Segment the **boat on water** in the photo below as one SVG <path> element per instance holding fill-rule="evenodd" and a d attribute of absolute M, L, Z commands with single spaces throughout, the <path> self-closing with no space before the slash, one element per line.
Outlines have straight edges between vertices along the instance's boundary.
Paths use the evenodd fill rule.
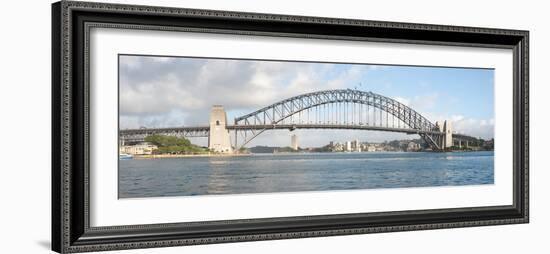
<path fill-rule="evenodd" d="M 132 159 L 133 157 L 133 155 L 129 154 L 122 153 L 120 154 L 119 155 L 119 159 L 124 160 L 128 159 Z"/>

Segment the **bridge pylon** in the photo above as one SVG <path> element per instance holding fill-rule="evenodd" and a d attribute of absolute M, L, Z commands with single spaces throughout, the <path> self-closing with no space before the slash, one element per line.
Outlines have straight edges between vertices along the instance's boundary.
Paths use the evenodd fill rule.
<path fill-rule="evenodd" d="M 439 144 L 438 144 L 441 149 L 449 148 L 453 146 L 453 134 L 451 121 L 445 120 L 442 125 L 438 122 L 436 122 L 436 128 L 438 131 L 443 133 L 439 139 Z"/>
<path fill-rule="evenodd" d="M 209 150 L 220 153 L 232 153 L 233 151 L 230 141 L 229 131 L 227 128 L 227 116 L 223 106 L 219 105 L 214 105 L 211 110 L 210 117 L 210 126 L 208 144 Z"/>

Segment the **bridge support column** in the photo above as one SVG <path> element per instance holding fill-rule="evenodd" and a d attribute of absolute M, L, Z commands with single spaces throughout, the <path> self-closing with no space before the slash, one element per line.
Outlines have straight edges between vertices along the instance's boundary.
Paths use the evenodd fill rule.
<path fill-rule="evenodd" d="M 232 147 L 231 147 L 229 131 L 227 129 L 227 118 L 226 113 L 222 105 L 214 105 L 211 110 L 210 117 L 210 127 L 208 145 L 209 143 L 209 149 L 215 152 L 224 153 L 232 153 Z"/>
<path fill-rule="evenodd" d="M 441 132 L 443 132 L 443 134 L 440 138 L 438 143 L 439 143 L 440 148 L 443 149 L 449 148 L 453 146 L 453 139 L 451 122 L 446 120 L 445 120 L 442 127 L 439 123 L 440 122 L 436 122 L 436 129 Z"/>

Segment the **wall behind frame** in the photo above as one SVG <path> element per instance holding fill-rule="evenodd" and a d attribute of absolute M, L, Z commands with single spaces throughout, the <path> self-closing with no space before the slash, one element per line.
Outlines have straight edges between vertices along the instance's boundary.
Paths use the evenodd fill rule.
<path fill-rule="evenodd" d="M 135 4 L 161 5 L 224 10 L 379 20 L 520 29 L 530 30 L 531 76 L 531 224 L 522 225 L 482 227 L 334 237 L 255 242 L 112 252 L 109 253 L 335 253 L 343 252 L 398 253 L 471 253 L 516 252 L 539 253 L 547 249 L 545 232 L 550 223 L 550 205 L 546 196 L 550 191 L 548 164 L 547 145 L 550 141 L 550 136 L 544 128 L 550 121 L 546 119 L 544 109 L 550 106 L 548 102 L 550 78 L 545 74 L 550 62 L 550 33 L 544 24 L 548 20 L 544 1 L 480 1 L 466 0 L 443 4 L 436 0 L 398 1 L 362 1 L 342 0 L 338 1 L 288 0 L 269 1 L 177 0 L 120 0 L 111 2 Z M 29 0 L 25 1 L 10 1 L 3 4 L 4 13 L 0 16 L 2 37 L 0 60 L 2 68 L 0 100 L 2 144 L 0 148 L 0 197 L 4 204 L 0 217 L 1 233 L 7 243 L 0 246 L 0 253 L 49 253 L 50 225 L 50 7 L 51 1 Z"/>

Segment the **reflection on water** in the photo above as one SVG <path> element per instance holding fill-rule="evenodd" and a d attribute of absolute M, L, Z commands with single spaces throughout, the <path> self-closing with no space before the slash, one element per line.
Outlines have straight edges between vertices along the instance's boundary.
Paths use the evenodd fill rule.
<path fill-rule="evenodd" d="M 446 186 L 492 184 L 494 180 L 494 161 L 493 152 L 467 152 L 465 153 L 320 153 L 298 154 L 273 154 L 231 157 L 209 157 L 131 160 L 121 160 L 119 164 L 119 198 L 198 195 L 312 191 L 432 186 Z"/>

